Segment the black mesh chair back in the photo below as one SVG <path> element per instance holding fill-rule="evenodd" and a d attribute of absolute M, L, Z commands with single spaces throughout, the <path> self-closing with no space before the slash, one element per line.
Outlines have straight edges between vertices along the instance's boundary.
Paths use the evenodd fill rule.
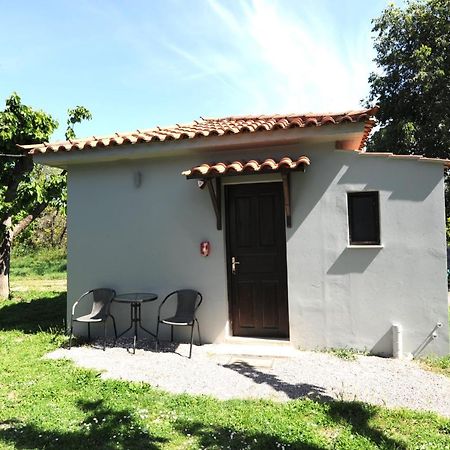
<path fill-rule="evenodd" d="M 115 291 L 105 288 L 99 288 L 91 291 L 93 300 L 92 310 L 90 314 L 91 318 L 96 319 L 102 319 L 106 320 L 110 313 L 111 302 L 115 295 Z"/>
<path fill-rule="evenodd" d="M 171 342 L 173 342 L 173 326 L 191 326 L 190 347 L 189 357 L 190 359 L 192 354 L 193 336 L 194 324 L 197 323 L 197 327 L 199 340 L 199 344 L 201 345 L 201 341 L 199 323 L 196 317 L 196 312 L 202 301 L 202 296 L 198 291 L 189 289 L 183 289 L 169 293 L 160 305 L 158 311 L 156 346 L 156 350 L 159 344 L 159 328 L 160 323 L 166 324 L 171 326 Z M 162 306 L 168 301 L 172 302 L 176 301 L 176 310 L 173 316 L 162 318 L 161 315 Z"/>
<path fill-rule="evenodd" d="M 177 318 L 182 322 L 186 322 L 188 324 L 192 323 L 195 319 L 195 313 L 201 302 L 201 297 L 197 291 L 193 290 L 177 290 L 177 304 L 175 316 Z"/>
<path fill-rule="evenodd" d="M 103 351 L 106 347 L 106 328 L 107 320 L 110 316 L 113 322 L 115 336 L 117 339 L 117 331 L 114 317 L 111 315 L 110 310 L 111 303 L 116 294 L 116 293 L 113 289 L 105 288 L 100 288 L 88 291 L 81 295 L 77 301 L 73 304 L 72 309 L 70 328 L 69 349 L 71 348 L 73 333 L 73 322 L 87 323 L 88 329 L 88 338 L 90 341 L 91 335 L 90 327 L 91 323 L 103 323 L 104 331 Z M 75 316 L 75 311 L 81 300 L 92 297 L 92 308 L 90 313 L 82 316 Z"/>

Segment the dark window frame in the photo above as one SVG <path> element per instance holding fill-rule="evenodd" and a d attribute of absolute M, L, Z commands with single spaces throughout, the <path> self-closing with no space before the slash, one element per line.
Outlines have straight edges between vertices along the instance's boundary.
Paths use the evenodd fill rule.
<path fill-rule="evenodd" d="M 356 246 L 369 245 L 367 246 L 381 245 L 380 220 L 379 191 L 359 191 L 357 192 L 347 192 L 348 218 L 348 230 L 349 244 Z M 370 199 L 372 203 L 374 223 L 376 239 L 358 240 L 354 239 L 355 229 L 355 220 L 358 220 L 357 216 L 356 218 L 352 198 L 363 198 L 365 197 Z"/>

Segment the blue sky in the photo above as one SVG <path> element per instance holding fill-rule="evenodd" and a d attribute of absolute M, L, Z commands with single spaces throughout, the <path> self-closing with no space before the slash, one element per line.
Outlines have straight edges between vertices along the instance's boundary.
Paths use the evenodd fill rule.
<path fill-rule="evenodd" d="M 388 0 L 277 0 L 136 0 L 18 1 L 0 0 L 1 21 L 0 34 L 0 96 L 1 102 L 14 91 L 18 92 L 24 102 L 50 113 L 64 126 L 67 108 L 79 105 L 87 106 L 93 114 L 93 120 L 78 127 L 77 136 L 99 135 L 192 121 L 200 116 L 211 117 L 245 114 L 337 111 L 358 108 L 368 89 L 367 80 L 370 71 L 374 70 L 370 19 L 377 17 L 388 4 Z M 62 125 L 53 138 L 62 138 L 65 129 Z"/>

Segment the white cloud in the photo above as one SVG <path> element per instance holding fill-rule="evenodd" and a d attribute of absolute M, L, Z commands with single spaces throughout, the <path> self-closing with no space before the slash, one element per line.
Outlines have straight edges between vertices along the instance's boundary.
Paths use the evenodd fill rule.
<path fill-rule="evenodd" d="M 223 81 L 227 80 L 234 90 L 240 93 L 244 108 L 251 112 L 272 112 L 341 110 L 359 107 L 359 101 L 366 95 L 368 75 L 371 69 L 371 46 L 367 32 L 363 35 L 347 30 L 345 35 L 326 9 L 320 7 L 319 1 L 312 4 L 305 2 L 290 3 L 290 10 L 285 2 L 278 3 L 261 0 L 230 3 L 208 0 L 212 15 L 211 28 L 216 27 L 218 31 L 209 30 L 215 37 L 208 45 L 202 44 L 196 52 L 181 48 L 179 42 L 175 51 L 189 61 L 196 70 L 188 78 L 193 79 L 211 76 L 219 77 Z M 227 45 L 217 46 L 217 39 Z"/>
<path fill-rule="evenodd" d="M 216 115 L 232 113 L 315 112 L 335 111 L 358 108 L 368 89 L 367 81 L 369 72 L 374 69 L 372 62 L 372 46 L 369 33 L 371 26 L 368 19 L 361 19 L 352 3 L 344 4 L 336 17 L 329 8 L 330 3 L 313 0 L 280 1 L 272 0 L 215 0 L 186 2 L 174 0 L 148 21 L 145 16 L 133 16 L 132 20 L 125 19 L 120 11 L 110 7 L 107 12 L 100 9 L 95 11 L 96 15 L 108 17 L 108 21 L 114 29 L 117 41 L 126 42 L 133 53 L 139 66 L 124 70 L 123 81 L 127 87 L 153 81 L 156 76 L 162 86 L 172 83 L 169 88 L 179 106 L 186 92 L 200 92 L 198 101 L 190 106 L 193 111 L 211 110 Z M 349 18 L 346 9 L 354 12 L 355 24 L 349 20 L 343 23 L 342 18 Z M 211 98 L 201 97 L 207 91 Z"/>

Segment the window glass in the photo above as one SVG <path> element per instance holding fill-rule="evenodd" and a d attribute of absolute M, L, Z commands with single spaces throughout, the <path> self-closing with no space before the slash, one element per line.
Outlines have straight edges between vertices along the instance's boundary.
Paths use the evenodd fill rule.
<path fill-rule="evenodd" d="M 373 245 L 380 244 L 379 209 L 379 197 L 378 192 L 356 192 L 352 193 L 348 193 L 349 234 L 350 245 Z"/>

